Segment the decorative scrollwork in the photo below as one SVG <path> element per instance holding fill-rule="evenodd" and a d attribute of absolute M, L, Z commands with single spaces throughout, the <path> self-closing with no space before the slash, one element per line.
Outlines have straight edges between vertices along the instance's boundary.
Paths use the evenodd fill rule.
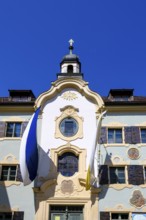
<path fill-rule="evenodd" d="M 72 92 L 68 91 L 64 93 L 61 97 L 66 100 L 71 101 L 78 98 L 76 94 Z"/>

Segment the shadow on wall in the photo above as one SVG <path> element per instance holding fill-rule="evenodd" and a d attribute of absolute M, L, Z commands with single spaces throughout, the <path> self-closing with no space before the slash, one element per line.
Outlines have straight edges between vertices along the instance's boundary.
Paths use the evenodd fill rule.
<path fill-rule="evenodd" d="M 106 149 L 105 148 L 106 152 L 106 156 L 105 159 L 104 164 L 100 166 L 99 175 L 99 180 L 101 188 L 102 189 L 99 195 L 99 200 L 104 199 L 106 196 L 109 186 L 108 170 L 108 165 L 112 166 L 112 162 L 111 158 L 112 156 L 111 152 L 109 155 L 108 153 Z"/>
<path fill-rule="evenodd" d="M 50 197 L 54 197 L 56 187 L 57 183 L 57 179 L 58 175 L 57 168 L 54 163 L 50 157 L 50 150 L 47 151 L 49 152 L 45 152 L 40 146 L 39 149 L 39 161 L 38 172 L 38 176 L 34 182 L 34 195 L 35 209 L 36 213 L 39 208 L 40 204 L 40 202 L 48 200 Z"/>
<path fill-rule="evenodd" d="M 3 181 L 4 184 L 2 185 L 0 185 L 0 212 L 6 211 L 10 211 L 11 209 L 9 198 L 7 191 L 7 187 L 5 185 L 5 181 L 4 183 Z"/>

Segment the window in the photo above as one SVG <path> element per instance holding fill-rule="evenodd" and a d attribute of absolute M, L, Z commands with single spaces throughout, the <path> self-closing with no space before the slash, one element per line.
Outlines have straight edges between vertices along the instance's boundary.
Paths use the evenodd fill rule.
<path fill-rule="evenodd" d="M 146 143 L 146 128 L 141 128 L 141 143 Z"/>
<path fill-rule="evenodd" d="M 0 220 L 12 220 L 12 213 L 10 212 L 2 212 L 4 213 L 0 213 Z"/>
<path fill-rule="evenodd" d="M 113 99 L 115 101 L 129 101 L 129 98 L 131 97 L 127 96 L 114 96 Z"/>
<path fill-rule="evenodd" d="M 110 180 L 110 184 L 117 184 L 117 183 L 121 184 L 125 183 L 125 167 L 109 167 Z"/>
<path fill-rule="evenodd" d="M 67 72 L 69 73 L 73 73 L 73 65 L 68 65 Z"/>
<path fill-rule="evenodd" d="M 146 167 L 144 167 L 144 183 L 146 183 Z"/>
<path fill-rule="evenodd" d="M 26 102 L 31 101 L 31 97 L 27 96 L 14 96 L 16 97 L 12 97 L 12 101 L 17 102 Z"/>
<path fill-rule="evenodd" d="M 69 117 L 64 119 L 63 119 L 60 124 L 60 130 L 63 135 L 67 137 L 69 137 L 73 136 L 77 133 L 78 129 L 78 124 L 76 120 L 73 118 Z"/>
<path fill-rule="evenodd" d="M 15 219 L 23 220 L 24 218 L 24 212 L 19 212 L 21 211 L 17 212 L 0 212 L 0 220 L 17 220 Z"/>
<path fill-rule="evenodd" d="M 1 175 L 0 180 L 3 181 L 15 181 L 16 179 L 17 170 L 17 166 L 15 165 L 11 165 L 13 166 L 2 166 Z"/>
<path fill-rule="evenodd" d="M 122 129 L 120 129 L 122 128 L 118 129 L 112 128 L 114 129 L 110 128 L 108 130 L 108 143 L 122 143 L 123 142 L 122 137 Z"/>
<path fill-rule="evenodd" d="M 67 219 L 70 220 L 68 219 L 75 220 L 82 220 L 83 218 L 83 206 L 74 206 L 62 205 L 58 205 L 52 206 L 51 204 L 50 209 L 50 218 L 48 219 L 58 220 L 56 219 L 61 220 L 61 219 L 63 220 Z"/>
<path fill-rule="evenodd" d="M 122 220 L 123 219 L 128 220 L 129 218 L 129 214 L 127 213 L 118 214 L 120 213 L 114 213 L 112 214 L 111 215 L 111 219 L 114 220 Z"/>
<path fill-rule="evenodd" d="M 135 220 L 145 220 L 146 218 L 146 213 L 142 212 L 144 213 L 132 213 L 132 219 Z"/>
<path fill-rule="evenodd" d="M 71 176 L 75 174 L 75 172 L 78 172 L 78 156 L 77 156 L 74 154 L 70 152 L 67 152 L 58 157 L 58 172 L 59 172 L 64 176 Z"/>
<path fill-rule="evenodd" d="M 21 123 L 19 122 L 8 122 L 7 125 L 6 133 L 6 137 L 20 137 L 21 135 Z"/>

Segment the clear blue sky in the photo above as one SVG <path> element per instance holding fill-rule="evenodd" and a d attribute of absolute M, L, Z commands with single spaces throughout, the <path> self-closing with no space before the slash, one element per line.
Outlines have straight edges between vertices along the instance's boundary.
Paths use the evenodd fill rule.
<path fill-rule="evenodd" d="M 84 79 L 89 82 L 89 87 L 101 95 L 107 95 L 111 88 L 135 88 L 135 95 L 146 95 L 146 0 L 66 0 L 1 0 L 0 3 L 0 96 L 8 96 L 8 89 L 32 89 L 36 96 L 50 88 L 51 82 L 56 80 L 56 73 L 60 73 L 60 63 L 64 55 L 68 53 L 68 41 L 71 37 L 75 42 L 74 47 L 74 51 L 80 58 L 82 65 L 82 71 L 84 74 Z"/>

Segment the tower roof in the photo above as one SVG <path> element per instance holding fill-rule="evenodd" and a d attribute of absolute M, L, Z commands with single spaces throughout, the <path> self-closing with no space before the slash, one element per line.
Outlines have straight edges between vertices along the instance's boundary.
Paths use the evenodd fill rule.
<path fill-rule="evenodd" d="M 69 54 L 65 55 L 62 60 L 60 64 L 60 73 L 58 74 L 57 75 L 58 78 L 65 77 L 77 77 L 82 79 L 83 78 L 83 74 L 81 72 L 81 64 L 79 60 L 79 57 L 75 54 L 73 54 L 73 49 L 74 49 L 73 45 L 74 41 L 72 39 L 70 40 L 69 41 Z"/>
<path fill-rule="evenodd" d="M 72 40 L 73 39 L 69 40 L 69 45 L 70 43 L 69 48 L 69 54 L 65 55 L 62 60 L 60 64 L 66 63 L 70 63 L 70 62 L 74 63 L 75 62 L 80 64 L 79 57 L 75 54 L 73 54 L 73 49 L 74 49 L 73 45 L 74 41 Z"/>

